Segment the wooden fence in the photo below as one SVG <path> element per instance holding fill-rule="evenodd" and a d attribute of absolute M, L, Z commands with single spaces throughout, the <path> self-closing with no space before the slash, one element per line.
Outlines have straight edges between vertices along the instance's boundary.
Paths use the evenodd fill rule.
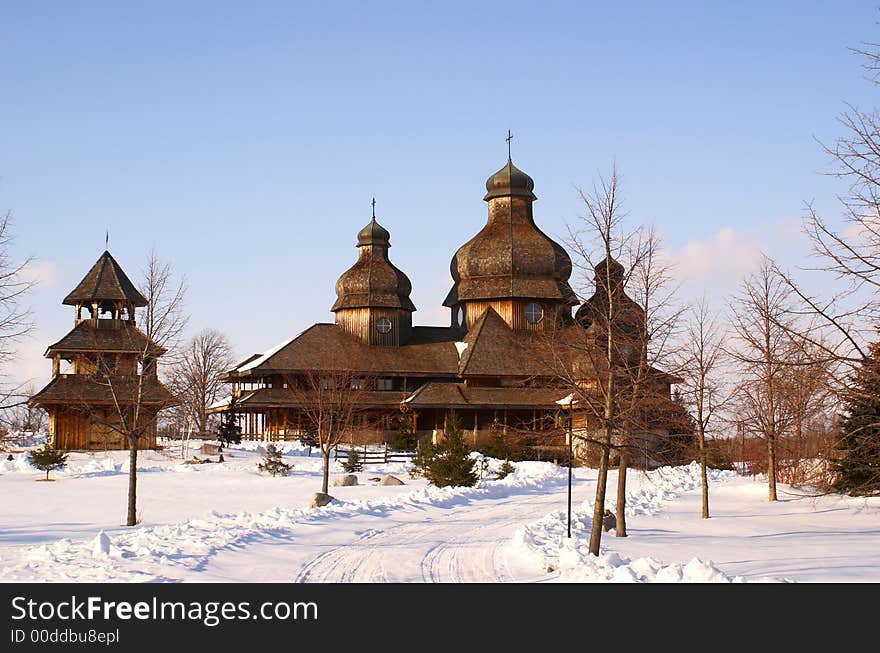
<path fill-rule="evenodd" d="M 408 462 L 415 456 L 415 452 L 404 452 L 392 450 L 385 444 L 383 449 L 368 449 L 366 444 L 361 447 L 355 447 L 361 464 L 378 464 L 398 462 Z M 337 445 L 334 449 L 334 460 L 347 460 L 352 447 L 346 448 L 341 448 Z"/>

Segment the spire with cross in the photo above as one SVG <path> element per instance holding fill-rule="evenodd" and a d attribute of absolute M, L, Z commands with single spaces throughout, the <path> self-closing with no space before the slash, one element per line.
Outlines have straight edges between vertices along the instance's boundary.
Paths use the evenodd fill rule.
<path fill-rule="evenodd" d="M 376 202 L 375 197 L 373 197 L 371 202 L 372 208 L 372 217 L 374 221 L 376 217 L 375 210 Z"/>
<path fill-rule="evenodd" d="M 508 146 L 508 157 L 510 161 L 511 159 L 511 141 L 513 137 L 510 129 L 508 129 L 508 134 L 506 139 Z"/>

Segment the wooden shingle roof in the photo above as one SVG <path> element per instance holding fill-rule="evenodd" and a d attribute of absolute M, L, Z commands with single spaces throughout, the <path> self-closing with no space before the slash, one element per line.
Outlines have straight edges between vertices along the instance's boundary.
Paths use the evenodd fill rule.
<path fill-rule="evenodd" d="M 146 353 L 153 356 L 158 356 L 165 353 L 165 349 L 153 342 L 139 329 L 134 326 L 122 325 L 114 320 L 94 320 L 88 319 L 80 322 L 66 335 L 62 339 L 48 347 L 45 356 L 50 358 L 56 353 L 63 354 L 67 352 L 92 352 Z"/>
<path fill-rule="evenodd" d="M 311 403 L 308 398 L 312 392 L 300 390 L 294 391 L 283 388 L 272 387 L 274 388 L 262 388 L 245 393 L 236 402 L 236 406 L 254 408 L 295 407 Z M 357 391 L 356 399 L 359 406 L 368 407 L 398 407 L 408 393 L 387 391 L 365 391 Z M 211 412 L 220 412 L 221 408 Z"/>
<path fill-rule="evenodd" d="M 99 382 L 95 377 L 83 374 L 60 374 L 52 379 L 49 384 L 28 400 L 29 404 L 40 406 L 52 404 L 67 404 L 73 407 L 95 405 L 115 405 L 116 398 L 123 405 L 135 403 L 137 395 L 137 377 L 114 377 L 112 390 L 106 383 Z M 142 390 L 142 404 L 168 406 L 176 403 L 174 396 L 161 382 L 150 377 L 145 377 Z"/>
<path fill-rule="evenodd" d="M 110 253 L 106 250 L 99 258 L 75 289 L 65 297 L 62 303 L 66 305 L 89 304 L 93 302 L 112 301 L 128 301 L 136 307 L 142 307 L 147 305 L 147 300 L 137 289 Z"/>
<path fill-rule="evenodd" d="M 566 395 L 565 391 L 557 388 L 507 387 L 482 387 L 466 386 L 462 383 L 439 383 L 433 382 L 426 384 L 410 396 L 405 403 L 412 408 L 453 407 L 492 408 L 525 408 L 558 409 L 557 401 Z"/>
<path fill-rule="evenodd" d="M 489 307 L 463 338 L 457 330 L 446 327 L 415 327 L 409 344 L 398 346 L 369 346 L 335 324 L 318 323 L 261 356 L 253 356 L 226 374 L 225 380 L 241 377 L 259 377 L 267 375 L 325 370 L 349 371 L 375 375 L 384 374 L 421 376 L 443 376 L 463 378 L 480 376 L 545 377 L 554 376 L 549 364 L 553 354 L 548 336 L 538 332 L 512 330 L 494 310 Z M 563 328 L 553 336 L 557 341 L 564 338 L 575 341 L 579 347 L 568 350 L 562 347 L 556 355 L 577 356 L 587 345 L 588 334 L 577 325 Z"/>
<path fill-rule="evenodd" d="M 335 324 L 317 323 L 263 356 L 254 359 L 230 371 L 226 378 L 319 370 L 354 371 L 373 374 L 457 375 L 459 362 L 453 331 L 449 329 L 449 340 L 439 340 L 436 330 L 428 330 L 423 333 L 418 329 L 414 329 L 413 338 L 408 345 L 400 346 L 371 346 L 364 343 Z"/>

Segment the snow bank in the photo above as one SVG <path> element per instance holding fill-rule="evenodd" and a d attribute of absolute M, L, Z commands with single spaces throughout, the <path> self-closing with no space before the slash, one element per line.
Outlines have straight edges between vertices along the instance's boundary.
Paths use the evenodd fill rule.
<path fill-rule="evenodd" d="M 0 577 L 9 582 L 21 581 L 76 582 L 137 581 L 169 582 L 177 579 L 164 575 L 173 573 L 175 566 L 197 571 L 219 551 L 273 538 L 282 540 L 284 544 L 294 544 L 297 538 L 296 527 L 366 514 L 381 516 L 398 509 L 410 507 L 449 507 L 466 504 L 475 499 L 503 497 L 562 486 L 566 481 L 566 472 L 554 464 L 541 462 L 517 462 L 515 471 L 501 480 L 484 480 L 476 487 L 420 488 L 404 494 L 349 502 L 336 501 L 322 508 L 275 508 L 259 513 L 220 514 L 212 511 L 203 517 L 174 524 L 125 530 L 110 536 L 102 532 L 90 539 L 75 542 L 68 538 L 27 548 L 20 563 L 0 568 Z"/>
<path fill-rule="evenodd" d="M 0 474 L 4 474 L 26 472 L 40 472 L 36 468 L 30 465 L 27 460 L 27 451 L 14 454 L 3 454 L 2 462 L 0 462 Z M 7 459 L 9 455 L 13 457 L 12 461 Z"/>
<path fill-rule="evenodd" d="M 555 511 L 537 521 L 519 528 L 508 545 L 509 552 L 529 559 L 540 568 L 558 573 L 558 580 L 572 582 L 746 582 L 742 577 L 731 578 L 718 569 L 711 560 L 706 561 L 696 558 L 685 564 L 667 564 L 653 558 L 627 559 L 614 552 L 603 551 L 599 557 L 590 555 L 588 546 L 594 502 L 588 499 L 572 510 L 572 538 L 567 537 L 567 512 Z M 683 467 L 663 467 L 645 473 L 645 481 L 639 490 L 627 494 L 627 516 L 656 514 L 663 504 L 676 498 L 679 494 L 699 488 L 701 484 L 699 464 L 695 462 Z M 708 473 L 709 483 L 737 477 L 734 472 L 710 469 Z M 605 508 L 614 510 L 614 496 L 609 496 Z M 603 541 L 609 536 L 603 533 Z"/>

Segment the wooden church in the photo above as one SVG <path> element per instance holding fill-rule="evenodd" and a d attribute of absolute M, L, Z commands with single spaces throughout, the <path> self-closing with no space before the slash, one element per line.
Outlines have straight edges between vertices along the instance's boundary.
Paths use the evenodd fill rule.
<path fill-rule="evenodd" d="M 533 215 L 534 181 L 509 161 L 487 180 L 484 200 L 488 205 L 488 222 L 452 256 L 450 268 L 453 284 L 443 304 L 450 310 L 450 326 L 414 326 L 410 279 L 389 260 L 390 233 L 377 222 L 374 201 L 372 219 L 357 235 L 358 260 L 336 282 L 335 323 L 319 323 L 264 353 L 252 356 L 225 374 L 224 380 L 231 384 L 237 413 L 246 436 L 257 438 L 296 438 L 304 429 L 302 393 L 291 392 L 305 375 L 351 371 L 363 412 L 361 428 L 351 434 L 353 441 L 376 441 L 390 436 L 390 416 L 405 411 L 419 436 L 442 434 L 448 414 L 453 410 L 475 445 L 499 429 L 545 436 L 548 446 L 560 446 L 559 418 L 560 402 L 567 394 L 549 366 L 548 342 L 584 342 L 595 329 L 591 307 L 601 299 L 599 290 L 572 315 L 579 302 L 569 283 L 573 265 L 567 251 L 538 228 Z M 612 276 L 620 282 L 614 287 L 634 324 L 645 318 L 642 311 L 623 291 L 622 265 L 612 260 Z M 654 369 L 653 381 L 668 399 L 673 378 Z M 664 430 L 658 425 L 648 439 L 655 443 Z M 604 261 L 595 274 L 607 274 Z M 216 405 L 213 412 L 224 410 L 225 405 Z"/>
<path fill-rule="evenodd" d="M 48 385 L 28 400 L 29 404 L 46 409 L 49 416 L 49 440 L 57 449 L 128 449 L 127 435 L 138 436 L 138 448 L 154 448 L 156 444 L 156 416 L 159 410 L 175 403 L 172 394 L 158 379 L 156 361 L 166 351 L 147 337 L 136 325 L 136 310 L 147 305 L 147 300 L 136 288 L 109 251 L 105 251 L 74 290 L 65 297 L 62 303 L 74 307 L 74 328 L 59 341 L 49 346 L 45 354 L 52 362 L 52 378 Z"/>

